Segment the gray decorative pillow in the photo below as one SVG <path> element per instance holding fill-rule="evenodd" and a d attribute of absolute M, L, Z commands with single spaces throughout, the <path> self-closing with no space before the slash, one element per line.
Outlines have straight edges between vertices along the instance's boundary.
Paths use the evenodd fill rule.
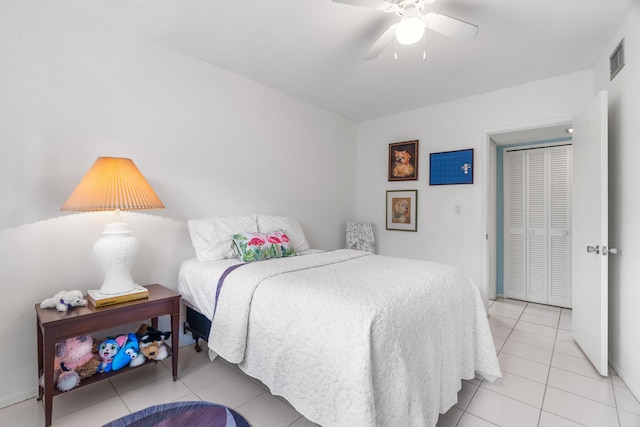
<path fill-rule="evenodd" d="M 373 230 L 373 222 L 347 222 L 346 239 L 347 245 L 347 249 L 352 249 L 366 251 L 375 253 L 375 240 Z"/>

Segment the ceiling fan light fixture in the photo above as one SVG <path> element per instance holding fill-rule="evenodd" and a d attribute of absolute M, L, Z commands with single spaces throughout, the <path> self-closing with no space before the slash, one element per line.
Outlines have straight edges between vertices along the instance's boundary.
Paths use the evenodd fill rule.
<path fill-rule="evenodd" d="M 399 43 L 406 45 L 410 45 L 416 43 L 423 37 L 425 26 L 423 18 L 419 14 L 415 7 L 411 7 L 406 10 L 400 22 L 396 28 L 396 38 Z"/>

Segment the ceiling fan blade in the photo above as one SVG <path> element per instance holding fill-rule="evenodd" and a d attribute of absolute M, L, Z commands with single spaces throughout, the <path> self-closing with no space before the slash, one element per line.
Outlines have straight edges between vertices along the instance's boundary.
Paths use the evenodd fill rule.
<path fill-rule="evenodd" d="M 478 27 L 472 24 L 444 15 L 433 12 L 425 14 L 425 27 L 429 29 L 440 33 L 451 38 L 459 40 L 469 40 L 475 37 L 478 31 Z"/>
<path fill-rule="evenodd" d="M 384 11 L 394 6 L 394 2 L 391 0 L 332 0 L 333 2 L 345 4 L 373 9 L 377 10 Z"/>
<path fill-rule="evenodd" d="M 378 39 L 369 49 L 365 54 L 363 58 L 366 60 L 370 60 L 376 58 L 389 43 L 394 39 L 395 35 L 396 28 L 398 24 L 397 23 L 390 26 Z"/>

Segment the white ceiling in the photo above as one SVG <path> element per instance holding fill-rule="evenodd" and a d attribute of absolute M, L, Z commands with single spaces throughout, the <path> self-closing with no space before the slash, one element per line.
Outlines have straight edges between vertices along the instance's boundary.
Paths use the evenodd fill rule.
<path fill-rule="evenodd" d="M 437 0 L 426 10 L 439 12 L 480 26 L 478 34 L 472 41 L 458 42 L 427 30 L 426 39 L 427 61 L 422 61 L 422 42 L 412 46 L 398 46 L 398 61 L 393 61 L 394 44 L 389 45 L 378 58 L 366 62 L 361 57 L 382 31 L 399 18 L 395 15 L 323 0 L 62 0 L 60 4 L 83 12 L 90 19 L 153 39 L 162 44 L 216 65 L 356 121 L 362 121 L 514 85 L 591 68 L 637 0 Z"/>

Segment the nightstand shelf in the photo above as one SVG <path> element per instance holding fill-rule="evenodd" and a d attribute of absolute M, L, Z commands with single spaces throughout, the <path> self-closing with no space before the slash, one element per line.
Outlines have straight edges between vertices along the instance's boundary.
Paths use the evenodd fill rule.
<path fill-rule="evenodd" d="M 149 289 L 149 298 L 100 308 L 93 307 L 90 303 L 85 307 L 75 307 L 66 312 L 60 312 L 50 309 L 41 309 L 38 303 L 35 307 L 37 316 L 38 361 L 38 374 L 44 374 L 44 387 L 40 387 L 38 399 L 44 398 L 45 405 L 45 426 L 51 426 L 53 396 L 63 394 L 53 386 L 53 371 L 55 352 L 55 344 L 65 339 L 81 335 L 94 333 L 130 323 L 151 319 L 152 326 L 157 328 L 158 316 L 171 315 L 171 355 L 173 349 L 172 366 L 173 381 L 177 380 L 178 364 L 178 352 L 180 301 L 180 294 L 157 284 L 145 286 Z M 126 367 L 118 371 L 98 374 L 83 380 L 77 388 L 91 384 L 130 371 L 139 367 Z M 148 360 L 142 366 L 156 361 Z"/>
<path fill-rule="evenodd" d="M 79 385 L 72 390 L 75 390 L 95 383 L 112 377 L 117 375 L 125 373 L 139 368 L 151 364 L 159 363 L 159 361 L 151 360 L 145 360 L 145 362 L 139 366 L 133 367 L 127 366 L 119 370 L 96 374 L 88 378 L 82 380 Z M 69 393 L 61 391 L 54 386 L 53 395 L 54 396 L 67 393 Z M 172 356 L 171 347 L 170 349 L 168 345 L 168 357 Z"/>

